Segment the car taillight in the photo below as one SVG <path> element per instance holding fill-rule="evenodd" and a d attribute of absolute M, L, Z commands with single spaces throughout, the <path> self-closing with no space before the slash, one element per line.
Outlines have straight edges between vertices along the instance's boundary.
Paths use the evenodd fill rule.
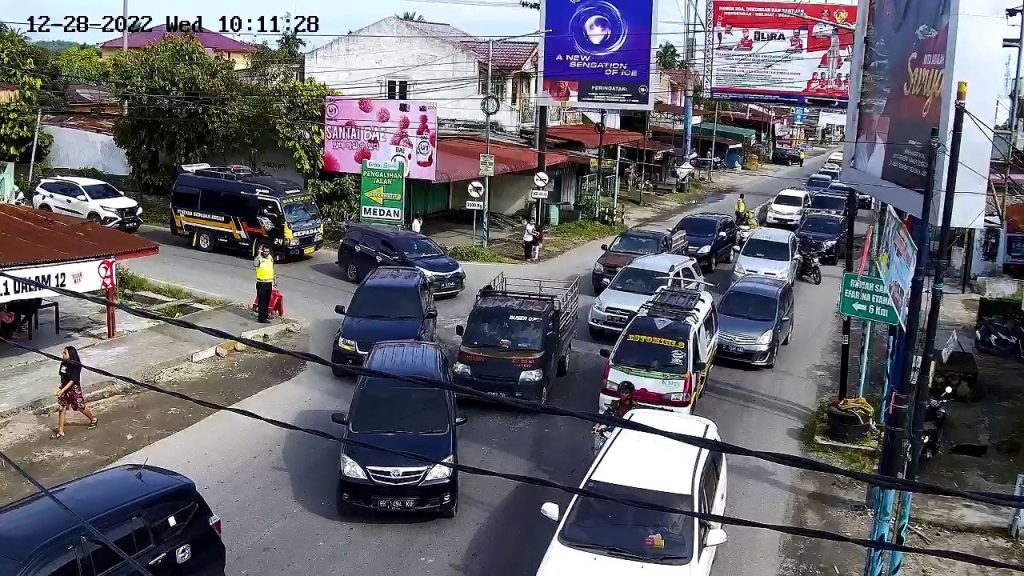
<path fill-rule="evenodd" d="M 222 535 L 222 522 L 220 517 L 214 514 L 209 518 L 209 523 L 211 527 L 215 530 L 218 535 Z"/>

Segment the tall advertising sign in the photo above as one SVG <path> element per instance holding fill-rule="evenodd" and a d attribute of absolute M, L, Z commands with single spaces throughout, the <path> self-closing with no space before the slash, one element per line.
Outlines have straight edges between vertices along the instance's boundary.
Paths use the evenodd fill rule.
<path fill-rule="evenodd" d="M 901 326 L 905 327 L 911 283 L 917 260 L 917 249 L 904 223 L 889 205 L 882 234 L 880 238 L 881 246 L 876 262 L 880 276 L 890 297 L 893 306 L 897 312 Z"/>
<path fill-rule="evenodd" d="M 350 99 L 332 96 L 327 98 L 325 115 L 324 171 L 360 174 L 364 160 L 379 163 L 397 162 L 405 165 L 405 177 L 434 181 L 437 161 L 437 126 L 436 105 L 432 103 L 398 100 Z"/>
<path fill-rule="evenodd" d="M 845 107 L 849 96 L 854 33 L 851 27 L 856 22 L 857 8 L 853 0 L 849 4 L 743 0 L 711 0 L 711 14 L 714 27 L 709 37 L 704 56 L 711 59 L 711 96 L 721 98 L 824 107 Z"/>
<path fill-rule="evenodd" d="M 538 101 L 540 105 L 600 109 L 637 110 L 652 110 L 655 99 L 652 89 L 652 74 L 657 48 L 656 32 L 657 12 L 655 0 L 544 0 L 541 4 L 541 21 L 546 32 L 540 48 L 541 87 Z"/>
<path fill-rule="evenodd" d="M 398 225 L 404 223 L 404 165 L 399 162 L 380 163 L 368 160 L 363 160 L 361 168 L 360 221 Z"/>

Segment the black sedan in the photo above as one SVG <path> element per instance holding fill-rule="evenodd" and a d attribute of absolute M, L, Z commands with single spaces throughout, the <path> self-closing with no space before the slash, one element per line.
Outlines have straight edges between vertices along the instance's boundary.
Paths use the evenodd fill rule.
<path fill-rule="evenodd" d="M 801 159 L 800 150 L 792 148 L 777 148 L 773 151 L 772 158 L 772 163 L 779 164 L 784 164 L 790 166 L 801 163 Z"/>
<path fill-rule="evenodd" d="M 818 254 L 822 262 L 828 261 L 833 264 L 837 264 L 841 258 L 845 256 L 846 232 L 845 220 L 842 216 L 825 213 L 811 213 L 804 218 L 796 231 L 801 253 L 814 252 Z"/>
<path fill-rule="evenodd" d="M 831 188 L 827 191 L 818 193 L 812 196 L 806 210 L 806 213 L 824 213 L 846 217 L 849 213 L 848 197 L 844 194 L 833 194 Z"/>

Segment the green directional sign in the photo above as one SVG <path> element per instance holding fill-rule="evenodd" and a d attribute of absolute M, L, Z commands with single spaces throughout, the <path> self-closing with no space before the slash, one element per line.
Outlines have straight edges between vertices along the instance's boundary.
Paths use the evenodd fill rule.
<path fill-rule="evenodd" d="M 840 296 L 840 314 L 864 320 L 894 325 L 901 323 L 899 317 L 893 305 L 885 284 L 880 278 L 852 273 L 844 273 Z"/>
<path fill-rule="evenodd" d="M 364 160 L 362 164 L 361 176 L 360 221 L 381 223 L 397 225 L 404 223 L 404 165 L 397 163 L 381 163 Z"/>

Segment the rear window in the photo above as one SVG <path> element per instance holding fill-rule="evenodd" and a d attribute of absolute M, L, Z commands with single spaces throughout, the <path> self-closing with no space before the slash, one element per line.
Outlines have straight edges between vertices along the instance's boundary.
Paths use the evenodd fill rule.
<path fill-rule="evenodd" d="M 104 535 L 118 548 L 126 554 L 133 557 L 153 546 L 153 539 L 149 528 L 139 520 L 135 519 L 117 526 L 109 530 L 104 531 Z M 84 543 L 86 555 L 90 558 L 96 575 L 100 575 L 124 563 L 123 559 L 112 549 L 108 545 L 88 539 Z"/>
<path fill-rule="evenodd" d="M 835 211 L 841 211 L 845 209 L 846 199 L 845 197 L 820 194 L 813 197 L 810 202 L 810 207 L 816 209 Z"/>
<path fill-rule="evenodd" d="M 812 177 L 808 179 L 807 184 L 814 187 L 828 187 L 831 183 L 832 179 L 828 177 Z"/>

